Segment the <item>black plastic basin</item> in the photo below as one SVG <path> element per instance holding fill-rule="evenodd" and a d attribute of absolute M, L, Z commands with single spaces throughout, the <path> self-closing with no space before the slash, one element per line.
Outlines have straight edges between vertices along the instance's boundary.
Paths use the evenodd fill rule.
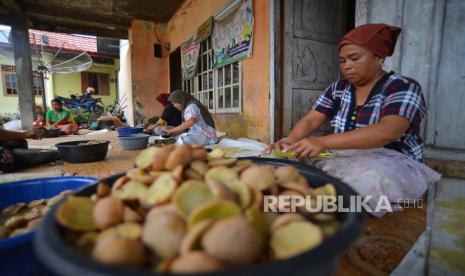
<path fill-rule="evenodd" d="M 61 153 L 61 158 L 65 161 L 71 163 L 83 163 L 100 161 L 106 158 L 108 150 L 109 141 L 105 141 L 101 143 L 84 145 L 82 144 L 93 140 L 84 140 L 82 141 L 74 141 L 59 143 L 55 145 Z"/>
<path fill-rule="evenodd" d="M 361 213 L 339 213 L 338 218 L 341 223 L 340 229 L 332 236 L 328 238 L 318 247 L 287 259 L 278 261 L 272 261 L 265 263 L 241 267 L 219 272 L 194 274 L 202 276 L 210 275 L 223 276 L 254 275 L 266 276 L 275 275 L 293 276 L 316 275 L 331 275 L 335 273 L 339 258 L 349 247 L 361 232 L 365 215 Z M 46 215 L 35 237 L 35 249 L 42 262 L 56 273 L 62 275 L 174 275 L 165 273 L 158 273 L 147 270 L 111 266 L 100 263 L 87 256 L 80 253 L 63 239 L 64 230 L 55 219 L 55 213 L 60 204 L 56 204 Z M 277 159 L 241 158 L 252 160 L 256 163 L 269 164 L 276 166 L 291 165 L 297 167 L 300 171 L 314 187 L 323 185 L 329 182 L 334 185 L 338 195 L 344 196 L 344 207 L 349 207 L 348 196 L 358 194 L 346 184 L 326 174 L 320 170 L 297 162 Z M 79 190 L 75 195 L 88 196 L 96 192 L 97 183 Z M 123 174 L 102 179 L 102 181 L 110 185 Z"/>

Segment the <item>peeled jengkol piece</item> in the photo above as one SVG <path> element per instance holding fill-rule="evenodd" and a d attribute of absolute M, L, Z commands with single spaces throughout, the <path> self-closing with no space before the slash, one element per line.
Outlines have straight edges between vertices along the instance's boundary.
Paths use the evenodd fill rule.
<path fill-rule="evenodd" d="M 0 239 L 4 239 L 14 237 L 25 234 L 36 229 L 44 215 L 45 215 L 52 205 L 59 201 L 66 195 L 70 193 L 70 190 L 65 190 L 47 200 L 45 198 L 33 200 L 29 202 L 20 202 L 7 206 L 0 210 Z"/>
<path fill-rule="evenodd" d="M 140 267 L 145 264 L 146 256 L 145 250 L 143 244 L 139 240 L 123 238 L 119 238 L 106 239 L 102 241 L 97 243 L 93 253 L 94 258 L 103 263 L 114 265 L 120 265 L 127 266 Z"/>
<path fill-rule="evenodd" d="M 233 266 L 248 264 L 253 263 L 259 256 L 263 246 L 262 241 L 258 232 L 251 224 L 248 220 L 240 216 L 221 220 L 218 220 L 211 228 L 207 230 L 202 239 L 202 246 L 208 254 Z"/>
<path fill-rule="evenodd" d="M 220 148 L 208 154 L 202 147 L 186 145 L 178 147 L 170 145 L 160 148 L 151 147 L 145 150 L 136 158 L 136 166 L 116 181 L 111 189 L 106 184 L 100 183 L 95 194 L 89 197 L 71 197 L 61 206 L 56 214 L 57 221 L 66 229 L 65 234 L 78 250 L 107 265 L 135 267 L 159 272 L 192 274 L 198 272 L 211 272 L 225 270 L 240 266 L 255 264 L 291 257 L 316 247 L 339 229 L 340 225 L 334 213 L 311 213 L 301 205 L 295 213 L 280 213 L 264 212 L 264 196 L 281 197 L 298 197 L 336 196 L 336 191 L 330 183 L 317 188 L 312 188 L 305 177 L 300 174 L 299 170 L 291 166 L 275 167 L 268 165 L 258 165 L 249 160 L 239 160 L 227 157 Z M 29 204 L 37 209 L 32 210 L 23 205 L 8 207 L 7 212 L 16 212 L 16 217 L 7 223 L 18 227 L 13 234 L 20 233 L 28 226 L 28 217 L 32 228 L 38 211 L 45 212 L 45 203 L 38 201 Z"/>
<path fill-rule="evenodd" d="M 154 251 L 157 256 L 164 258 L 174 257 L 178 255 L 182 240 L 186 232 L 186 226 L 184 220 L 174 212 L 165 212 L 160 214 L 144 224 L 142 239 L 145 245 Z"/>
<path fill-rule="evenodd" d="M 193 180 L 189 180 L 181 184 L 183 185 L 176 191 L 173 197 L 173 202 L 176 209 L 182 216 L 186 218 L 199 206 L 214 199 L 212 194 L 208 187 L 204 182 Z"/>
<path fill-rule="evenodd" d="M 198 207 L 189 215 L 188 220 L 188 226 L 190 229 L 196 224 L 203 220 L 210 219 L 219 220 L 232 217 L 241 216 L 241 210 L 239 206 L 233 202 L 226 200 L 215 200 L 217 201 L 208 202 Z"/>
<path fill-rule="evenodd" d="M 287 258 L 298 254 L 308 250 L 317 246 L 323 241 L 323 232 L 319 227 L 307 221 L 294 221 L 287 224 L 282 225 L 275 230 L 272 235 L 270 245 L 274 258 L 279 259 Z"/>
<path fill-rule="evenodd" d="M 94 221 L 98 228 L 105 229 L 111 226 L 117 225 L 123 222 L 124 214 L 124 207 L 123 202 L 119 199 L 115 197 L 106 197 L 106 198 L 99 200 L 93 208 L 93 217 Z"/>
<path fill-rule="evenodd" d="M 85 197 L 81 197 L 71 196 L 58 208 L 56 215 L 57 221 L 63 226 L 72 230 L 77 231 L 91 231 L 97 228 L 97 224 L 95 222 L 93 214 L 95 205 L 93 201 L 89 198 Z"/>

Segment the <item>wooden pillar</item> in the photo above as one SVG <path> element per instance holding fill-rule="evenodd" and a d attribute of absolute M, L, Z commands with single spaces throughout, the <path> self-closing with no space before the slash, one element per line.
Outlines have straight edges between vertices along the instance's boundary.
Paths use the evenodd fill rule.
<path fill-rule="evenodd" d="M 12 24 L 11 28 L 11 32 L 13 40 L 14 54 L 18 92 L 20 115 L 23 130 L 24 129 L 31 129 L 34 120 L 35 110 L 35 101 L 32 86 L 32 67 L 29 38 L 28 29 L 26 25 L 26 20 L 24 16 L 21 12 L 13 12 L 11 19 Z"/>

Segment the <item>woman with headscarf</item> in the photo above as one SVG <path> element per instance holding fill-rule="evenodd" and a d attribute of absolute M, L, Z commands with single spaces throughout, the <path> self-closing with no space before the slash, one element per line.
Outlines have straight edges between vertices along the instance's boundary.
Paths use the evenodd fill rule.
<path fill-rule="evenodd" d="M 386 181 L 392 183 L 401 181 L 403 185 L 397 190 L 415 198 L 423 194 L 429 182 L 438 180 L 439 175 L 423 164 L 423 142 L 420 136 L 420 126 L 426 111 L 424 98 L 419 83 L 413 79 L 392 72 L 386 72 L 382 67 L 386 57 L 392 55 L 401 29 L 397 27 L 384 24 L 365 24 L 354 29 L 341 38 L 339 45 L 339 56 L 342 78 L 331 84 L 314 104 L 312 110 L 298 122 L 287 137 L 270 146 L 267 150 L 274 148 L 294 152 L 298 158 L 313 158 L 327 150 L 347 150 L 345 151 L 335 151 L 335 159 L 319 161 L 313 164 L 329 173 L 346 181 L 362 194 L 375 190 L 383 190 L 380 183 Z M 318 137 L 312 136 L 313 132 L 319 129 L 329 119 L 331 123 L 333 134 Z M 379 183 L 369 182 L 375 178 Z M 315 162 L 315 159 L 305 159 L 310 162 Z M 404 179 L 399 181 L 396 177 Z"/>
<path fill-rule="evenodd" d="M 214 120 L 206 107 L 196 99 L 184 91 L 178 90 L 171 93 L 168 99 L 174 106 L 176 108 L 182 112 L 183 118 L 183 123 L 175 128 L 164 128 L 163 131 L 172 136 L 179 135 L 177 139 L 177 144 L 198 144 L 205 145 L 217 143 L 217 139 Z M 184 133 L 187 129 L 188 131 Z"/>
<path fill-rule="evenodd" d="M 165 107 L 160 117 L 154 125 L 150 125 L 147 127 L 147 131 L 151 131 L 153 130 L 155 134 L 159 135 L 161 131 L 162 126 L 176 127 L 182 124 L 182 116 L 180 111 L 173 106 L 174 105 L 167 100 L 170 94 L 166 93 L 162 93 L 157 96 L 156 100 Z"/>

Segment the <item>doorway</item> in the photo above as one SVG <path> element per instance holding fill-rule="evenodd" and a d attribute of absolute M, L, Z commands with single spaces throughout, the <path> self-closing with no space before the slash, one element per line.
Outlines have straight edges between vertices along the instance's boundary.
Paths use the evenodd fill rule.
<path fill-rule="evenodd" d="M 182 90 L 182 78 L 181 59 L 181 55 L 180 48 L 179 46 L 176 50 L 171 53 L 170 54 L 169 58 L 170 78 L 170 92 L 173 91 L 178 90 Z"/>
<path fill-rule="evenodd" d="M 281 126 L 280 136 L 284 137 L 288 135 L 292 128 L 309 110 L 328 85 L 339 78 L 339 62 L 337 45 L 341 37 L 355 25 L 355 0 L 285 0 L 280 2 L 283 9 L 281 18 L 281 43 L 283 60 L 280 67 L 280 72 L 282 79 L 280 109 L 287 112 L 280 112 L 279 123 L 277 127 Z M 329 122 L 315 134 L 324 134 L 330 131 Z"/>

